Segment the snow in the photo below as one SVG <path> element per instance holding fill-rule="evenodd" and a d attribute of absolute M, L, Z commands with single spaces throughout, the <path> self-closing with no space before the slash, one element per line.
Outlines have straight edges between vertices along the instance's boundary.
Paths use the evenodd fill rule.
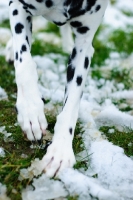
<path fill-rule="evenodd" d="M 103 140 L 104 141 L 96 141 L 92 143 L 89 153 L 93 153 L 91 155 L 91 166 L 90 166 L 94 171 L 95 174 L 98 174 L 98 179 L 103 186 L 104 188 L 108 189 L 108 190 L 118 194 L 126 199 L 132 199 L 133 197 L 133 164 L 132 160 L 125 155 L 123 149 L 117 146 L 113 145 L 107 141 Z"/>
<path fill-rule="evenodd" d="M 7 197 L 6 192 L 6 186 L 1 184 L 0 182 L 0 200 L 9 200 L 11 199 Z"/>
<path fill-rule="evenodd" d="M 13 141 L 12 136 L 11 138 L 12 133 L 8 133 L 5 129 L 5 126 L 1 126 L 0 129 L 0 134 L 1 132 L 4 136 L 4 141 L 6 142 Z"/>
<path fill-rule="evenodd" d="M 4 157 L 5 155 L 4 149 L 1 147 L 0 148 L 0 157 Z"/>
<path fill-rule="evenodd" d="M 95 80 L 88 76 L 87 78 L 86 85 L 80 105 L 79 118 L 83 124 L 84 130 L 83 138 L 85 149 L 86 150 L 77 155 L 77 160 L 83 159 L 87 157 L 87 164 L 88 168 L 85 172 L 84 168 L 79 170 L 69 169 L 65 169 L 59 176 L 60 180 L 49 179 L 45 174 L 33 179 L 33 177 L 40 175 L 41 171 L 40 161 L 36 158 L 32 163 L 31 167 L 25 169 L 21 169 L 19 179 L 21 181 L 28 178 L 33 181 L 32 185 L 22 191 L 22 199 L 27 200 L 31 199 L 35 200 L 56 199 L 65 199 L 66 196 L 79 196 L 78 200 L 91 200 L 97 198 L 101 200 L 133 200 L 133 157 L 130 158 L 125 155 L 123 149 L 110 143 L 103 134 L 99 131 L 99 127 L 103 126 L 114 126 L 118 129 L 121 130 L 126 127 L 133 129 L 133 116 L 129 113 L 120 111 L 117 106 L 113 104 L 113 99 L 118 100 L 125 99 L 130 102 L 132 107 L 133 101 L 133 90 L 126 91 L 123 83 L 117 84 L 112 80 L 104 80 L 106 79 Z M 49 54 L 50 55 L 38 56 L 34 56 L 34 59 L 38 66 L 39 84 L 39 88 L 44 98 L 51 101 L 45 105 L 45 110 L 52 111 L 55 109 L 54 114 L 58 113 L 60 109 L 60 105 L 55 108 L 55 103 L 62 103 L 64 95 L 65 84 L 66 80 L 65 71 L 64 57 L 59 55 Z M 128 17 L 122 14 L 121 9 L 129 10 L 133 11 L 133 4 L 132 0 L 128 0 L 124 1 L 118 0 L 115 6 L 109 5 L 104 18 L 104 23 L 115 29 L 119 27 L 124 28 L 126 23 L 132 25 L 133 17 Z M 121 60 L 118 53 L 113 52 L 110 57 L 106 62 L 107 67 L 103 66 L 101 70 L 106 76 L 115 65 L 119 66 L 123 69 L 132 67 L 133 59 L 133 54 L 127 59 Z M 37 35 L 38 39 L 46 40 L 55 44 L 60 45 L 60 39 L 53 34 L 44 34 L 42 33 Z M 7 4 L 7 0 L 0 0 L 0 21 L 8 18 Z M 46 25 L 46 21 L 43 21 L 42 18 L 36 18 L 34 22 L 34 31 L 36 32 Z M 0 36 L 0 43 L 6 43 L 10 36 L 10 31 L 4 28 L 0 29 L 0 34 L 4 36 L 2 40 Z M 0 132 L 4 134 L 4 140 L 7 142 L 13 138 L 10 137 L 12 133 L 8 133 L 2 125 L 0 128 Z M 8 199 L 6 196 L 6 187 L 0 184 L 0 199 L 4 200 Z M 7 94 L 0 86 L 0 100 L 7 99 Z M 4 149 L 0 147 L 0 155 L 5 156 Z M 114 129 L 110 128 L 109 131 L 110 135 L 114 133 Z M 55 58 L 59 62 L 54 62 Z M 125 102 L 122 106 L 126 106 Z M 132 145 L 132 141 L 129 145 Z"/>
<path fill-rule="evenodd" d="M 126 26 L 127 24 L 132 26 L 133 17 L 130 17 L 130 18 L 127 16 L 123 15 L 122 10 L 128 11 L 132 12 L 133 8 L 133 4 L 132 0 L 128 0 L 124 1 L 120 0 L 117 0 L 116 4 L 117 5 L 113 6 L 110 4 L 109 4 L 107 9 L 105 13 L 104 22 L 106 24 L 110 25 L 114 28 L 119 28 L 117 27 L 124 28 L 125 28 L 125 24 Z"/>
<path fill-rule="evenodd" d="M 107 189 L 102 188 L 98 181 L 93 178 L 86 176 L 76 170 L 70 169 L 65 169 L 60 175 L 60 180 L 64 182 L 65 186 L 69 192 L 72 196 L 78 195 L 79 196 L 79 200 L 91 200 L 93 196 L 95 198 L 93 199 L 98 198 L 104 200 L 115 200 L 120 199 L 120 196 L 118 195 L 114 192 L 112 192 Z"/>
<path fill-rule="evenodd" d="M 8 0 L 3 0 L 5 1 L 1 0 L 0 1 L 0 21 L 1 23 L 4 19 L 5 20 L 9 18 L 8 9 L 7 4 L 8 6 Z"/>
<path fill-rule="evenodd" d="M 125 127 L 133 129 L 133 116 L 130 116 L 129 114 L 122 112 L 119 110 L 113 105 L 108 105 L 110 106 L 106 106 L 105 109 L 102 110 L 97 116 L 95 120 L 97 124 L 99 127 L 102 126 L 116 126 L 116 128 L 121 129 L 121 130 L 125 128 Z"/>
<path fill-rule="evenodd" d="M 35 189 L 34 191 L 33 188 L 31 188 L 27 189 L 22 192 L 22 199 L 25 200 L 41 200 L 54 199 L 60 197 L 65 197 L 69 194 L 68 193 L 64 186 L 60 181 L 56 180 L 52 180 L 48 178 L 44 173 L 39 179 L 34 179 L 33 185 Z"/>
<path fill-rule="evenodd" d="M 0 87 L 0 100 L 7 99 L 7 95 L 4 89 Z"/>

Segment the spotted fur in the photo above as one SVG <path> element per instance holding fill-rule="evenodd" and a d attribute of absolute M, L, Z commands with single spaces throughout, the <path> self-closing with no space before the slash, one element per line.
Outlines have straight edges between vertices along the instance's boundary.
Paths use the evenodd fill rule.
<path fill-rule="evenodd" d="M 60 171 L 67 167 L 72 167 L 75 162 L 75 158 L 72 147 L 72 142 L 74 135 L 74 131 L 78 115 L 80 100 L 88 71 L 94 51 L 92 45 L 92 41 L 95 33 L 102 20 L 108 1 L 109 0 L 31 0 L 13 0 L 9 1 L 10 21 L 13 38 L 14 60 L 17 88 L 18 89 L 16 107 L 18 114 L 18 122 L 29 140 L 40 140 L 43 133 L 45 136 L 45 131 L 47 127 L 47 122 L 43 110 L 44 110 L 44 106 L 41 95 L 38 89 L 38 78 L 36 70 L 36 64 L 33 60 L 30 53 L 31 45 L 32 23 L 32 16 L 40 15 L 59 26 L 66 24 L 71 25 L 75 38 L 75 43 L 68 63 L 67 72 L 67 81 L 64 100 L 64 105 L 62 111 L 57 117 L 57 121 L 54 130 L 54 136 L 51 144 L 48 148 L 46 155 L 43 157 L 41 166 L 48 176 L 57 176 Z"/>

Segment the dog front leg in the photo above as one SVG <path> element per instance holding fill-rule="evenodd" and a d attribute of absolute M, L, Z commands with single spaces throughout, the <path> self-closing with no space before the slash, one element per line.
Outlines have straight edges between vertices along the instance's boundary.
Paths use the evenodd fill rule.
<path fill-rule="evenodd" d="M 44 105 L 39 92 L 38 87 L 38 78 L 36 68 L 36 64 L 33 60 L 30 53 L 31 44 L 32 18 L 30 14 L 25 10 L 23 5 L 18 1 L 14 0 L 15 1 L 10 1 L 9 5 L 10 17 L 11 31 L 12 29 L 13 39 L 14 59 L 15 71 L 17 87 L 17 101 L 16 106 L 18 113 L 18 121 L 23 131 L 27 136 L 28 139 L 32 141 L 35 140 L 40 140 L 42 136 L 42 134 L 45 134 L 45 130 L 47 126 L 47 123 L 43 111 L 44 113 Z"/>

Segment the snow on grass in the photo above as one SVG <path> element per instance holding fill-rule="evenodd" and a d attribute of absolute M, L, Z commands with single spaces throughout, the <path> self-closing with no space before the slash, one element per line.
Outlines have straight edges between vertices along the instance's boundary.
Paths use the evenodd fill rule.
<path fill-rule="evenodd" d="M 0 148 L 0 157 L 4 157 L 5 155 L 4 149 L 1 147 Z"/>
<path fill-rule="evenodd" d="M 7 197 L 6 192 L 7 190 L 5 185 L 2 185 L 0 182 L 0 200 L 9 200 L 11 199 Z"/>
<path fill-rule="evenodd" d="M 35 189 L 33 190 L 34 189 L 30 187 L 23 191 L 22 194 L 22 199 L 25 200 L 41 200 L 54 199 L 60 197 L 66 197 L 68 194 L 67 190 L 65 188 L 64 184 L 61 182 L 57 180 L 51 180 L 44 174 L 38 179 L 34 179 L 33 185 Z"/>
<path fill-rule="evenodd" d="M 7 94 L 4 89 L 0 87 L 0 100 L 5 99 L 9 98 L 7 96 Z"/>
<path fill-rule="evenodd" d="M 114 81 L 97 80 L 93 80 L 90 76 L 87 79 L 87 85 L 88 85 L 85 89 L 85 93 L 82 98 L 81 102 L 80 107 L 79 117 L 84 126 L 84 130 L 83 139 L 86 151 L 81 153 L 83 159 L 86 155 L 90 155 L 90 158 L 88 162 L 88 166 L 89 166 L 87 171 L 81 170 L 83 174 L 77 171 L 71 170 L 65 170 L 60 176 L 61 181 L 62 181 L 69 192 L 70 196 L 78 195 L 80 200 L 87 199 L 91 199 L 92 196 L 96 198 L 103 199 L 125 200 L 133 198 L 133 192 L 132 194 L 133 186 L 133 161 L 125 155 L 123 149 L 114 145 L 107 141 L 100 131 L 97 128 L 104 125 L 109 126 L 115 126 L 120 129 L 125 127 L 133 128 L 133 117 L 126 113 L 122 112 L 113 104 L 111 99 L 107 99 L 113 95 L 113 98 L 118 97 L 116 90 L 120 92 L 119 98 L 125 94 L 125 91 L 121 91 L 124 87 L 119 85 L 118 88 Z M 40 79 L 39 79 L 44 88 L 45 93 L 46 88 L 51 88 L 49 94 L 46 98 L 50 98 L 51 102 L 55 103 L 58 102 L 62 102 L 63 98 L 64 84 L 62 88 L 62 79 L 60 79 L 61 73 L 56 72 L 58 66 L 60 70 L 60 65 L 57 65 L 44 56 L 39 58 L 41 59 L 40 65 L 38 61 Z M 28 200 L 29 196 L 28 195 L 32 197 L 40 191 L 40 187 L 36 186 L 34 191 L 27 188 L 25 193 L 24 199 Z M 29 169 L 30 173 L 38 176 L 39 172 L 38 170 L 37 175 L 35 172 L 38 167 L 32 162 L 32 168 Z M 132 95 L 133 91 L 131 91 L 124 97 L 128 97 L 128 99 L 132 99 Z M 46 77 L 45 74 L 51 74 L 50 82 Z M 97 178 L 92 178 L 91 176 L 95 175 L 97 173 Z M 48 194 L 42 189 L 44 196 Z M 100 103 L 100 99 L 104 99 L 102 104 Z M 102 85 L 100 89 L 99 89 L 98 85 Z M 37 181 L 41 181 L 40 177 Z M 39 199 L 41 200 L 41 194 Z M 41 64 L 43 66 L 41 69 Z M 44 97 L 45 99 L 45 94 L 44 92 Z M 42 71 L 45 70 L 45 73 Z M 64 73 L 64 70 L 61 71 Z M 34 186 L 35 180 L 33 184 Z"/>
<path fill-rule="evenodd" d="M 121 28 L 119 27 L 125 28 L 126 25 L 129 24 L 127 25 L 132 25 L 133 17 L 129 17 L 125 15 L 123 15 L 122 10 L 124 10 L 133 13 L 133 4 L 132 0 L 120 1 L 122 0 L 117 0 L 115 6 L 114 6 L 109 3 L 108 7 L 105 13 L 104 22 L 105 24 L 109 25 L 114 28 L 119 28 L 117 27 Z"/>
<path fill-rule="evenodd" d="M 119 53 L 112 52 L 106 61 L 104 66 L 100 69 L 103 76 L 102 78 L 93 79 L 90 75 L 87 78 L 86 85 L 83 96 L 81 100 L 79 115 L 79 119 L 83 125 L 84 132 L 82 137 L 85 150 L 76 156 L 78 161 L 85 158 L 88 169 L 80 168 L 79 170 L 69 169 L 65 169 L 59 176 L 60 180 L 51 180 L 43 174 L 38 178 L 33 178 L 41 173 L 37 167 L 40 161 L 36 159 L 29 168 L 21 169 L 19 180 L 27 179 L 33 179 L 32 184 L 22 191 L 22 199 L 27 200 L 31 199 L 36 200 L 53 199 L 61 197 L 74 196 L 78 196 L 78 200 L 90 200 L 94 199 L 105 200 L 133 200 L 133 160 L 124 154 L 124 150 L 108 141 L 103 133 L 99 131 L 99 127 L 103 126 L 114 126 L 118 129 L 121 130 L 127 127 L 133 130 L 133 116 L 128 112 L 122 112 L 119 108 L 119 101 L 123 100 L 123 99 L 128 101 L 123 106 L 127 106 L 130 100 L 130 107 L 132 111 L 133 95 L 132 87 L 127 92 L 125 84 L 117 81 L 104 78 L 110 76 L 110 71 L 115 69 L 116 65 L 120 67 L 120 73 L 124 69 L 131 68 L 133 65 L 133 58 L 132 54 L 128 59 L 121 60 Z M 54 54 L 47 54 L 43 56 L 33 56 L 38 66 L 39 84 L 39 88 L 45 100 L 49 101 L 49 104 L 46 104 L 45 109 L 52 110 L 56 103 L 62 103 L 63 99 L 66 80 L 65 72 L 66 70 L 65 63 L 66 59 L 62 55 Z M 132 0 L 128 0 L 124 1 L 118 0 L 114 7 L 110 4 L 106 13 L 104 23 L 115 29 L 119 27 L 125 28 L 125 25 L 132 24 L 133 16 L 129 17 L 123 14 L 122 9 L 129 10 L 133 7 Z M 42 17 L 39 23 L 39 19 L 36 19 L 38 24 L 35 28 L 38 39 L 46 38 L 48 34 L 38 34 L 37 32 L 43 24 L 45 26 L 46 22 L 42 22 Z M 8 199 L 5 195 L 6 191 L 6 187 L 0 184 L 0 199 Z M 54 35 L 50 35 L 49 40 L 56 44 L 60 44 L 60 39 Z M 8 97 L 4 90 L 0 86 L 0 100 Z M 0 131 L 7 138 L 10 136 L 5 129 L 5 127 L 1 126 Z M 0 9 L 7 9 L 5 5 L 7 1 L 0 0 Z M 0 21 L 6 19 L 7 15 L 6 13 L 0 12 Z M 0 148 L 0 155 L 5 155 L 3 148 Z M 114 129 L 110 129 L 110 134 L 114 134 Z M 95 67 L 91 72 L 97 72 Z M 57 113 L 60 109 L 60 106 L 57 106 Z M 116 104 L 114 104 L 114 100 L 118 100 Z M 132 146 L 132 140 L 130 144 Z"/>

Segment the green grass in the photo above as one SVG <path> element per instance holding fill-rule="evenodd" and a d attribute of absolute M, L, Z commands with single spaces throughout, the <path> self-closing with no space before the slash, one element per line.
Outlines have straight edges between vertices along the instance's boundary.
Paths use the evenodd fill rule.
<path fill-rule="evenodd" d="M 113 50 L 119 53 L 123 53 L 125 57 L 126 56 L 127 56 L 131 54 L 133 49 L 133 43 L 131 41 L 133 37 L 133 27 L 131 26 L 127 26 L 124 30 L 122 29 L 117 29 L 112 32 L 109 37 L 109 42 L 112 50 Z"/>
<path fill-rule="evenodd" d="M 48 22 L 48 23 L 44 31 L 50 33 L 48 32 L 52 33 L 50 32 L 57 34 L 55 35 L 60 36 L 60 31 L 58 26 L 57 26 L 53 23 Z"/>
<path fill-rule="evenodd" d="M 133 68 L 126 68 L 114 67 L 114 68 L 103 71 L 103 70 L 97 68 L 93 68 L 91 71 L 91 75 L 94 79 L 98 80 L 102 78 L 104 78 L 106 80 L 114 80 L 114 82 L 116 85 L 120 83 L 122 83 L 123 84 L 125 89 L 132 89 L 133 87 L 133 78 L 132 76 L 133 72 Z"/>
<path fill-rule="evenodd" d="M 133 156 L 133 130 L 128 128 L 128 129 L 125 127 L 124 131 L 120 131 L 118 130 L 114 127 L 113 127 L 103 126 L 105 127 L 101 127 L 100 130 L 103 134 L 104 133 L 105 136 L 106 134 L 107 139 L 115 145 L 116 145 L 123 148 L 124 149 L 124 153 L 128 156 Z M 114 133 L 110 133 L 109 130 L 112 129 L 114 130 Z"/>
<path fill-rule="evenodd" d="M 4 20 L 1 24 L 0 22 L 0 27 L 5 28 L 10 28 L 10 24 L 9 20 Z"/>
<path fill-rule="evenodd" d="M 64 52 L 63 52 L 62 48 L 57 46 L 53 44 L 47 43 L 36 39 L 34 42 L 33 42 L 31 51 L 32 55 L 38 55 L 43 56 L 44 54 L 51 53 L 60 54 L 66 56 L 68 56 L 68 54 Z"/>
<path fill-rule="evenodd" d="M 20 169 L 25 168 L 26 168 L 31 165 L 31 160 L 35 160 L 33 159 L 37 158 L 41 159 L 44 156 L 45 152 L 43 149 L 35 148 L 37 149 L 32 149 L 30 148 L 31 142 L 27 141 L 24 137 L 22 132 L 19 126 L 15 126 L 16 120 L 16 113 L 14 107 L 14 102 L 8 101 L 0 101 L 0 119 L 1 125 L 6 127 L 7 132 L 13 133 L 12 134 L 12 140 L 9 139 L 9 141 L 4 141 L 4 137 L 2 133 L 0 133 L 0 141 L 1 147 L 3 147 L 6 153 L 6 157 L 0 157 L 0 182 L 6 185 L 7 187 L 7 192 L 8 196 L 12 199 L 18 200 L 21 199 L 20 194 L 21 194 L 21 190 L 31 183 L 31 181 L 29 180 L 19 181 L 18 178 L 20 171 Z M 79 133 L 81 133 L 81 127 L 79 123 L 78 122 L 76 128 L 75 133 L 75 137 L 73 143 L 74 150 L 76 154 L 80 152 L 84 148 L 81 148 L 82 140 L 81 136 L 79 136 Z M 49 126 L 48 127 L 49 131 L 53 132 L 56 117 L 52 115 L 47 113 L 46 115 L 48 122 Z M 82 165 L 83 161 L 81 161 L 76 168 L 85 167 L 83 166 Z M 14 188 L 17 192 L 17 194 L 11 193 Z M 26 158 L 22 158 L 21 155 L 23 154 L 27 156 Z"/>

